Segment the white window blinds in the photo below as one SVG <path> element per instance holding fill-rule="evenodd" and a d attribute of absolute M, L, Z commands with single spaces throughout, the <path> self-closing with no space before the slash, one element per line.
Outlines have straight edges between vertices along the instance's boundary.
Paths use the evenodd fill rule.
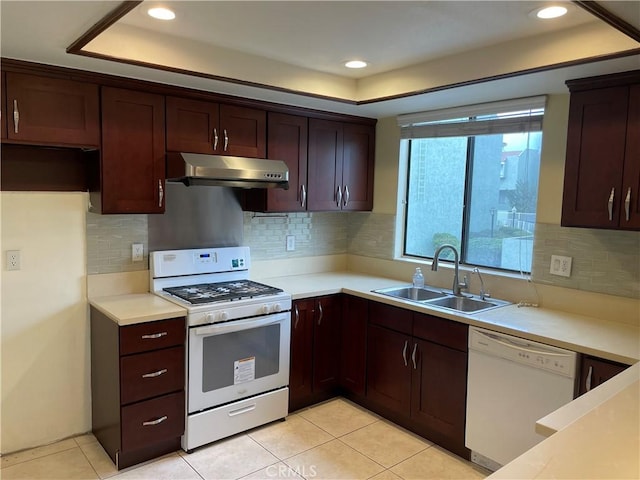
<path fill-rule="evenodd" d="M 401 138 L 406 139 L 419 138 L 452 137 L 510 133 L 536 131 L 541 131 L 546 99 L 546 95 L 467 106 L 402 115 L 397 118 L 398 124 L 401 128 Z"/>

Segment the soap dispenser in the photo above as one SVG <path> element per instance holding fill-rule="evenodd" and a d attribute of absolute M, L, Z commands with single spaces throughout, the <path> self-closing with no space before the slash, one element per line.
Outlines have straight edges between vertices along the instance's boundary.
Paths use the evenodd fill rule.
<path fill-rule="evenodd" d="M 424 287 L 424 277 L 423 275 L 420 267 L 417 267 L 413 276 L 413 287 L 416 288 L 420 288 Z"/>

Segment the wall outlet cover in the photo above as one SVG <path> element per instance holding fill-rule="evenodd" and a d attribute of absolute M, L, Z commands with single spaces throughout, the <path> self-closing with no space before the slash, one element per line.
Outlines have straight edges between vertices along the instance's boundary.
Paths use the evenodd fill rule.
<path fill-rule="evenodd" d="M 570 277 L 571 273 L 572 257 L 556 255 L 551 256 L 550 274 L 566 277 Z"/>
<path fill-rule="evenodd" d="M 144 257 L 144 247 L 142 243 L 136 243 L 132 244 L 132 262 L 139 262 L 143 261 Z"/>
<path fill-rule="evenodd" d="M 20 270 L 21 267 L 20 250 L 6 250 L 6 270 L 10 271 L 11 270 Z"/>

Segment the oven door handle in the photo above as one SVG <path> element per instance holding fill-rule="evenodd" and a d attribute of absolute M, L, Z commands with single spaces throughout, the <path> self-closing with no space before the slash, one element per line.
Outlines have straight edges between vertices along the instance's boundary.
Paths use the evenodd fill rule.
<path fill-rule="evenodd" d="M 282 315 L 272 315 L 260 318 L 253 318 L 242 320 L 227 322 L 220 324 L 216 324 L 196 328 L 192 331 L 198 336 L 215 335 L 251 329 L 254 328 L 279 323 L 280 323 L 287 317 Z"/>

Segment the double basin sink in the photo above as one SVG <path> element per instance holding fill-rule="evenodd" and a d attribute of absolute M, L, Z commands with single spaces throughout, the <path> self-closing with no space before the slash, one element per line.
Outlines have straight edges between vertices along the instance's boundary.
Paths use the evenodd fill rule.
<path fill-rule="evenodd" d="M 426 306 L 466 313 L 475 313 L 511 304 L 506 301 L 494 299 L 486 300 L 474 295 L 469 295 L 457 296 L 444 290 L 440 290 L 426 287 L 420 287 L 407 286 L 403 287 L 395 287 L 373 290 L 374 293 L 378 293 Z"/>

